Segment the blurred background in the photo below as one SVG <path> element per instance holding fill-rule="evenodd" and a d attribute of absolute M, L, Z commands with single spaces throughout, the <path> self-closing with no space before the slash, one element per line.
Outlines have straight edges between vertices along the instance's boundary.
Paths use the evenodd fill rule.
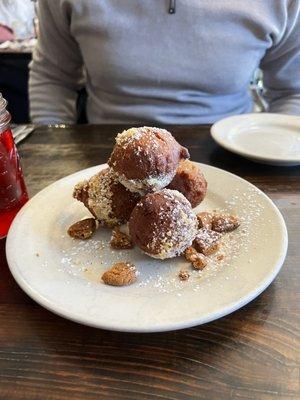
<path fill-rule="evenodd" d="M 31 59 L 33 49 L 36 43 L 36 38 L 38 34 L 37 19 L 37 2 L 29 0 L 0 0 L 0 91 L 9 103 L 8 108 L 12 115 L 14 123 L 25 123 L 29 121 L 28 92 L 28 79 L 29 63 Z"/>

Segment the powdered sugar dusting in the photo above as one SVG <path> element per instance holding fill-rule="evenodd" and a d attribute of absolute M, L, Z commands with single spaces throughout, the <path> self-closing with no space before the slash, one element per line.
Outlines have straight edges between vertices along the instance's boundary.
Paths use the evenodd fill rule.
<path fill-rule="evenodd" d="M 75 186 L 75 191 L 79 191 L 82 186 L 86 187 L 88 191 L 88 197 L 87 204 L 88 208 L 92 210 L 95 215 L 100 222 L 101 223 L 110 226 L 114 226 L 122 222 L 117 219 L 112 210 L 112 193 L 111 188 L 113 184 L 117 182 L 116 176 L 112 170 L 108 169 L 93 176 L 87 181 L 80 183 Z"/>
<path fill-rule="evenodd" d="M 112 250 L 109 244 L 112 230 L 100 228 L 92 238 L 86 241 L 74 240 L 64 234 L 61 240 L 62 244 L 61 257 L 59 265 L 60 270 L 68 273 L 71 277 L 82 280 L 88 285 L 100 285 L 101 290 L 106 290 L 100 282 L 101 275 L 117 261 L 132 262 L 136 267 L 139 275 L 136 283 L 129 288 L 118 288 L 117 291 L 130 290 L 134 287 L 138 296 L 153 296 L 153 294 L 175 293 L 179 296 L 182 290 L 200 291 L 205 290 L 215 283 L 215 277 L 220 274 L 224 276 L 223 281 L 239 279 L 239 265 L 238 260 L 243 259 L 250 269 L 253 262 L 253 242 L 256 238 L 256 230 L 252 227 L 270 223 L 261 219 L 264 209 L 262 205 L 256 201 L 257 195 L 256 189 L 251 188 L 245 192 L 235 191 L 231 198 L 224 202 L 217 204 L 213 201 L 208 203 L 213 206 L 209 208 L 202 204 L 197 211 L 216 211 L 220 213 L 227 213 L 237 215 L 241 225 L 236 231 L 221 235 L 221 243 L 220 250 L 216 253 L 207 257 L 207 266 L 202 270 L 194 270 L 189 263 L 182 256 L 169 260 L 158 261 L 147 256 L 136 248 L 132 250 Z M 188 270 L 190 276 L 187 281 L 180 281 L 178 275 L 181 269 Z M 267 246 L 268 237 L 264 238 Z M 43 269 L 48 267 L 43 263 Z M 66 223 L 65 230 L 69 227 Z"/>
<path fill-rule="evenodd" d="M 117 135 L 116 140 L 116 147 L 125 151 L 129 146 L 130 152 L 134 157 L 136 170 L 140 168 L 145 172 L 144 179 L 132 179 L 127 175 L 127 171 L 123 167 L 119 170 L 118 166 L 118 158 L 114 158 L 114 150 L 110 160 L 110 165 L 118 175 L 118 180 L 130 191 L 139 193 L 143 195 L 147 193 L 159 190 L 169 185 L 175 175 L 178 164 L 170 166 L 172 158 L 171 154 L 173 146 L 177 146 L 179 150 L 179 146 L 168 130 L 152 127 L 141 127 L 128 129 Z M 145 170 L 145 159 L 147 166 Z"/>
<path fill-rule="evenodd" d="M 197 230 L 198 222 L 195 214 L 191 208 L 190 204 L 180 192 L 168 189 L 167 188 L 144 199 L 146 203 L 153 201 L 159 196 L 161 196 L 165 199 L 165 203 L 161 207 L 158 217 L 157 223 L 153 230 L 152 235 L 153 236 L 148 245 L 149 250 L 148 254 L 155 258 L 162 259 L 175 257 L 183 252 L 192 242 L 195 237 Z M 138 205 L 142 207 L 143 201 Z"/>
<path fill-rule="evenodd" d="M 136 179 L 128 179 L 122 174 L 116 174 L 120 183 L 124 185 L 129 191 L 133 192 L 137 192 L 143 196 L 147 193 L 157 191 L 167 186 L 171 182 L 175 175 L 176 171 L 175 171 L 164 174 L 162 174 L 155 176 L 149 176 L 149 178 L 144 179 L 140 180 Z"/>
<path fill-rule="evenodd" d="M 170 133 L 167 130 L 159 128 L 153 127 L 144 126 L 144 127 L 131 128 L 120 133 L 116 136 L 116 144 L 124 148 L 124 149 L 129 145 L 136 141 L 138 141 L 145 135 L 149 138 L 152 146 L 157 147 L 156 139 L 155 141 L 154 139 L 156 134 L 161 133 L 164 135 L 168 135 L 168 136 L 172 137 Z"/>
<path fill-rule="evenodd" d="M 189 288 L 194 291 L 200 291 L 210 287 L 216 275 L 225 272 L 224 280 L 230 280 L 226 274 L 226 270 L 230 271 L 234 270 L 235 274 L 229 273 L 232 279 L 239 280 L 239 269 L 236 261 L 242 256 L 247 257 L 247 262 L 251 268 L 252 258 L 249 253 L 252 242 L 255 241 L 256 234 L 252 227 L 256 225 L 267 224 L 268 220 L 264 222 L 260 220 L 264 207 L 256 201 L 257 191 L 255 188 L 242 193 L 236 190 L 237 194 L 232 196 L 226 203 L 225 207 L 211 210 L 206 210 L 221 213 L 237 214 L 236 209 L 236 204 L 239 203 L 242 195 L 243 203 L 244 207 L 239 208 L 238 216 L 241 226 L 235 231 L 221 235 L 220 250 L 214 254 L 206 257 L 207 261 L 207 266 L 202 270 L 196 270 L 192 268 L 189 262 L 180 257 L 177 258 L 169 273 L 170 278 L 166 280 L 162 274 L 154 274 L 139 284 L 142 288 L 153 287 L 160 293 L 170 293 L 176 291 L 179 297 L 182 289 Z M 181 269 L 187 269 L 190 275 L 189 280 L 183 282 L 178 279 L 178 274 Z"/>

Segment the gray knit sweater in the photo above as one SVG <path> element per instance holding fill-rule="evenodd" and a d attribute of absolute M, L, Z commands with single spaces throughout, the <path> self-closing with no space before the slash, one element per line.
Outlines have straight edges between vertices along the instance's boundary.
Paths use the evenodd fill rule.
<path fill-rule="evenodd" d="M 254 71 L 260 66 L 264 73 L 264 80 L 271 112 L 300 114 L 300 0 L 176 0 L 176 14 L 168 13 L 169 0 L 40 0 L 40 36 L 31 66 L 30 87 L 31 117 L 35 123 L 74 123 L 76 119 L 76 91 L 85 84 L 88 94 L 87 114 L 90 123 L 150 123 L 193 124 L 213 122 L 225 116 L 248 112 L 253 108 L 248 86 Z"/>

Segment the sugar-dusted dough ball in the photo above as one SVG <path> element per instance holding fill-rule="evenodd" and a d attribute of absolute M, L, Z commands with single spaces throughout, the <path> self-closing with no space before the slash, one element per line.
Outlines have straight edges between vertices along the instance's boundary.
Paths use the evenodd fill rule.
<path fill-rule="evenodd" d="M 198 225 L 197 218 L 192 209 L 190 204 L 182 194 L 177 191 L 166 189 L 149 194 L 143 197 L 133 210 L 129 222 L 129 227 L 130 235 L 134 243 L 143 251 L 150 256 L 155 258 L 164 259 L 174 257 L 183 253 L 186 248 L 191 245 L 197 233 L 197 229 Z"/>
<path fill-rule="evenodd" d="M 188 150 L 180 145 L 171 134 L 168 130 L 151 127 L 130 128 L 117 135 L 116 139 L 116 143 L 108 162 L 109 165 L 117 175 L 120 182 L 131 191 L 139 193 L 143 195 L 147 193 L 156 191 L 166 187 L 170 183 L 174 176 L 181 160 L 189 158 Z"/>
<path fill-rule="evenodd" d="M 119 183 L 115 175 L 111 169 L 106 168 L 90 178 L 89 180 L 78 183 L 74 188 L 73 197 L 82 202 L 102 225 L 112 227 L 127 222 L 133 209 L 141 197 L 136 193 L 132 193 Z"/>
<path fill-rule="evenodd" d="M 168 188 L 173 190 L 177 190 L 183 194 L 190 202 L 193 208 L 199 205 L 203 200 L 206 194 L 207 188 L 207 182 L 203 174 L 199 168 L 196 164 L 188 160 L 185 160 L 180 162 L 179 166 L 173 179 L 168 186 Z"/>

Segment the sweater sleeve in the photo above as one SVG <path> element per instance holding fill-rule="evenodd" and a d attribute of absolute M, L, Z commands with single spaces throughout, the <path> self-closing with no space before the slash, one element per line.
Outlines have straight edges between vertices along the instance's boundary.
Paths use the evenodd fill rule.
<path fill-rule="evenodd" d="M 300 1 L 296 0 L 291 0 L 290 5 L 286 12 L 285 20 L 285 27 L 283 35 L 277 43 L 267 51 L 261 63 L 261 68 L 264 74 L 264 85 L 266 89 L 266 99 L 269 104 L 269 112 L 300 115 Z"/>
<path fill-rule="evenodd" d="M 29 93 L 30 101 L 30 111 L 32 122 L 40 124 L 75 123 L 77 118 L 76 109 L 77 91 L 83 86 L 83 64 L 80 51 L 78 44 L 71 35 L 70 30 L 70 16 L 71 10 L 61 7 L 61 0 L 39 0 L 39 23 L 40 31 L 37 46 L 33 55 L 33 60 L 30 65 Z"/>

